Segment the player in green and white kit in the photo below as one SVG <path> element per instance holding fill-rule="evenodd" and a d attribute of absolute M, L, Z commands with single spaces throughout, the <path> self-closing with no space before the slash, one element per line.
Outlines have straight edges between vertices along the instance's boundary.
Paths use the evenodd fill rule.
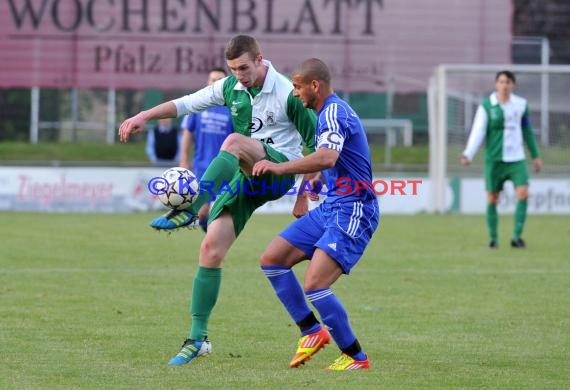
<path fill-rule="evenodd" d="M 515 186 L 517 201 L 514 217 L 514 225 L 511 246 L 515 248 L 526 248 L 525 242 L 521 239 L 527 212 L 528 186 L 528 173 L 524 148 L 526 144 L 534 161 L 534 167 L 536 172 L 540 171 L 542 164 L 533 130 L 530 124 L 527 101 L 523 98 L 512 93 L 516 82 L 514 74 L 509 71 L 501 71 L 496 74 L 495 83 L 496 91 L 483 101 L 476 113 L 467 145 L 461 157 L 462 165 L 469 165 L 483 140 L 486 139 L 485 152 L 485 179 L 487 194 L 487 210 L 486 215 L 490 238 L 489 248 L 498 248 L 498 226 L 497 205 L 505 180 L 511 180 Z"/>
<path fill-rule="evenodd" d="M 303 142 L 309 150 L 314 151 L 316 120 L 316 115 L 311 109 L 305 108 L 300 100 L 292 95 L 293 85 L 287 78 L 276 71 L 270 62 L 263 59 L 257 42 L 252 36 L 240 35 L 230 39 L 225 51 L 226 63 L 233 74 L 192 94 L 159 105 L 126 120 L 119 129 L 120 140 L 126 143 L 130 134 L 142 131 L 146 122 L 152 119 L 175 117 L 202 111 L 210 107 L 225 105 L 229 107 L 235 132 L 226 138 L 217 157 L 212 161 L 201 179 L 201 183 L 213 183 L 211 194 L 219 194 L 210 213 L 208 228 L 200 248 L 199 263 L 192 290 L 191 311 L 192 323 L 189 335 L 178 354 L 169 361 L 170 365 L 180 365 L 211 352 L 211 342 L 207 339 L 209 318 L 218 297 L 221 281 L 223 259 L 255 209 L 267 202 L 281 197 L 295 184 L 295 176 L 290 174 L 283 175 L 265 174 L 255 178 L 256 184 L 244 185 L 251 177 L 251 170 L 255 163 L 265 159 L 278 163 L 302 158 Z M 211 198 L 210 193 L 206 191 L 199 195 L 189 210 L 172 211 L 152 221 L 151 226 L 157 229 L 174 229 L 192 224 L 201 206 Z M 293 215 L 300 216 L 308 212 L 308 200 L 299 193 L 293 211 Z"/>

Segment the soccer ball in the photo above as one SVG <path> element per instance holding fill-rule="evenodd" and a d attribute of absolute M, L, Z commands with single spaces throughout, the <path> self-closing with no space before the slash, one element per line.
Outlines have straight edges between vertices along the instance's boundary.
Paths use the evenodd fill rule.
<path fill-rule="evenodd" d="M 198 180 L 194 173 L 187 169 L 180 167 L 172 167 L 163 172 L 162 176 L 165 180 L 164 184 L 168 183 L 168 187 L 165 192 L 159 194 L 158 197 L 161 202 L 166 206 L 175 210 L 181 210 L 189 208 L 198 196 L 199 192 L 199 185 Z"/>

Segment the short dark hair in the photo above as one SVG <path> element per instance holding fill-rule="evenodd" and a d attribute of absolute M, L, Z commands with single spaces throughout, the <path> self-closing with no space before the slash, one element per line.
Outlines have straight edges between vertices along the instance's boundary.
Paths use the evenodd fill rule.
<path fill-rule="evenodd" d="M 220 72 L 224 74 L 225 75 L 227 75 L 227 70 L 221 67 L 214 67 L 210 69 L 208 73 L 215 72 Z"/>
<path fill-rule="evenodd" d="M 261 54 L 260 47 L 256 39 L 250 36 L 246 35 L 239 35 L 234 37 L 230 40 L 226 46 L 225 52 L 225 56 L 226 60 L 231 60 L 235 59 L 239 57 L 245 53 L 248 53 L 251 59 L 253 60 Z"/>
<path fill-rule="evenodd" d="M 318 80 L 323 82 L 329 86 L 331 82 L 331 76 L 330 71 L 326 64 L 321 60 L 317 58 L 311 58 L 306 60 L 297 67 L 293 74 L 294 75 L 300 75 L 305 82 L 309 82 L 312 80 Z"/>
<path fill-rule="evenodd" d="M 495 80 L 496 82 L 502 74 L 503 75 L 507 77 L 509 79 L 515 84 L 516 84 L 516 79 L 514 73 L 508 70 L 501 70 L 503 71 L 499 71 L 496 75 Z"/>

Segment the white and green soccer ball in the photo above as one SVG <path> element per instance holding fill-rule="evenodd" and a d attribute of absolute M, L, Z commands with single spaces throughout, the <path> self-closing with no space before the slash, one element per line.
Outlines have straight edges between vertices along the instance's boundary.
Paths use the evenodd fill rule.
<path fill-rule="evenodd" d="M 167 207 L 176 210 L 183 210 L 189 208 L 196 199 L 199 192 L 199 182 L 195 174 L 191 171 L 185 168 L 179 167 L 174 167 L 168 169 L 162 173 L 162 176 L 165 180 L 164 184 L 168 183 L 168 188 L 163 192 L 158 195 L 159 200 Z"/>

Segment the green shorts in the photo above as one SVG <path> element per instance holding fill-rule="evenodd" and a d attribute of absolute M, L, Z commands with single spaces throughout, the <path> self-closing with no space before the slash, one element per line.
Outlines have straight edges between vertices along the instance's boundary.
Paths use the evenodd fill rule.
<path fill-rule="evenodd" d="M 228 209 L 233 219 L 235 234 L 237 238 L 255 210 L 266 203 L 280 198 L 292 188 L 295 184 L 295 175 L 291 174 L 282 175 L 266 174 L 253 178 L 248 176 L 240 170 L 234 176 L 229 184 L 229 188 L 223 187 L 212 206 L 209 217 L 209 223 L 218 218 L 224 209 Z M 287 157 L 263 142 L 266 153 L 265 159 L 269 161 L 279 163 L 289 161 Z"/>
<path fill-rule="evenodd" d="M 526 159 L 521 161 L 513 162 L 486 162 L 485 167 L 485 177 L 486 189 L 488 192 L 497 193 L 501 192 L 503 189 L 504 182 L 508 180 L 512 181 L 515 187 L 528 185 L 528 181 L 529 177 Z"/>

